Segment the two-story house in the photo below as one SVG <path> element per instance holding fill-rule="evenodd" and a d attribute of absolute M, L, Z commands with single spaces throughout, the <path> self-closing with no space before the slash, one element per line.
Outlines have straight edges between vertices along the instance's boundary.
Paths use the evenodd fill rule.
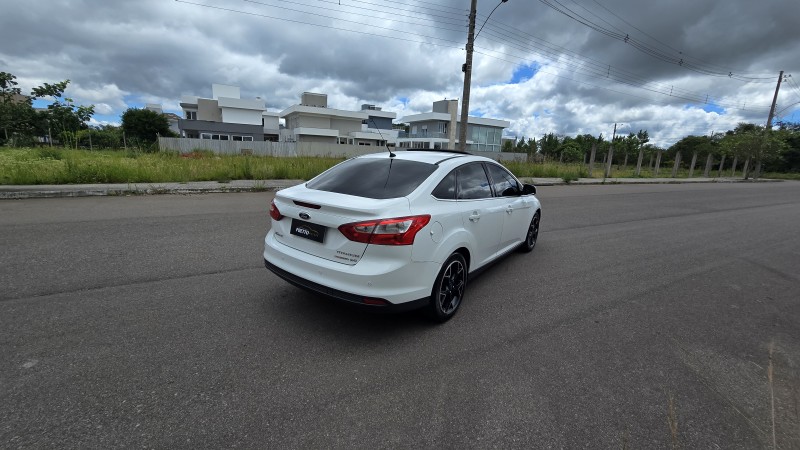
<path fill-rule="evenodd" d="M 405 116 L 398 121 L 408 125 L 408 131 L 400 133 L 397 139 L 397 146 L 401 148 L 440 149 L 459 149 L 459 131 L 461 126 L 460 119 L 456 113 L 458 100 L 442 100 L 433 103 L 432 112 Z M 479 117 L 469 116 L 467 126 L 467 150 L 473 152 L 500 152 L 502 147 L 502 140 L 503 130 L 511 125 L 509 121 Z"/>
<path fill-rule="evenodd" d="M 181 137 L 219 140 L 246 141 L 277 141 L 280 133 L 279 114 L 268 111 L 263 100 L 259 98 L 253 99 L 241 99 L 240 87 L 218 84 L 212 84 L 212 98 L 202 98 L 194 96 L 183 96 L 180 103 L 184 116 L 179 123 Z"/>
<path fill-rule="evenodd" d="M 393 143 L 397 133 L 391 131 L 391 122 L 396 117 L 395 113 L 385 112 L 373 105 L 363 105 L 361 111 L 352 111 L 329 108 L 327 102 L 327 94 L 304 92 L 301 96 L 301 103 L 290 107 L 279 113 L 285 122 L 285 127 L 281 132 L 281 141 L 292 142 L 313 142 L 333 144 L 343 144 L 369 146 L 383 146 Z"/>

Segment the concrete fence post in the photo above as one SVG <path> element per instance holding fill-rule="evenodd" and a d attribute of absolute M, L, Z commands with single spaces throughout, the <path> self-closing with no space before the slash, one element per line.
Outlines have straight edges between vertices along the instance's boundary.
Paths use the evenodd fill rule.
<path fill-rule="evenodd" d="M 676 152 L 675 162 L 674 165 L 671 176 L 672 178 L 676 178 L 679 166 L 680 166 L 681 158 L 681 154 L 680 152 Z"/>
<path fill-rule="evenodd" d="M 696 165 L 697 157 L 697 152 L 695 151 L 694 150 L 690 166 L 688 178 L 691 178 L 693 175 L 694 169 Z"/>
<path fill-rule="evenodd" d="M 708 154 L 706 162 L 703 176 L 708 179 L 709 175 L 711 166 L 713 163 L 713 156 L 711 153 Z"/>

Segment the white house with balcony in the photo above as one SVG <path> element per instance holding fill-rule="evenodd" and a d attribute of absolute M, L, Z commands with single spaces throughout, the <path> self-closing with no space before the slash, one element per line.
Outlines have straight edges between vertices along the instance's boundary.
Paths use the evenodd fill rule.
<path fill-rule="evenodd" d="M 406 116 L 398 121 L 407 125 L 409 131 L 400 133 L 397 139 L 397 147 L 402 148 L 429 149 L 447 149 L 454 150 L 459 148 L 460 117 L 457 113 L 458 100 L 441 100 L 433 103 L 433 107 L 431 112 Z M 469 116 L 467 126 L 467 150 L 473 152 L 501 152 L 503 130 L 510 126 L 510 122 L 505 120 Z"/>
<path fill-rule="evenodd" d="M 290 107 L 281 112 L 279 116 L 285 120 L 285 128 L 281 130 L 280 140 L 287 142 L 301 142 L 305 143 L 314 142 L 332 144 L 344 144 L 364 146 L 393 146 L 398 132 L 391 129 L 392 120 L 396 117 L 396 113 L 386 112 L 373 105 L 362 105 L 361 111 L 352 111 L 329 108 L 327 102 L 327 94 L 304 92 L 301 96 L 301 103 Z"/>
<path fill-rule="evenodd" d="M 268 111 L 263 100 L 259 98 L 253 99 L 241 99 L 240 87 L 218 84 L 212 84 L 212 98 L 202 98 L 194 96 L 183 96 L 180 103 L 184 116 L 179 123 L 181 137 L 218 140 L 247 141 L 262 141 L 266 140 L 277 141 L 280 133 L 279 113 Z"/>

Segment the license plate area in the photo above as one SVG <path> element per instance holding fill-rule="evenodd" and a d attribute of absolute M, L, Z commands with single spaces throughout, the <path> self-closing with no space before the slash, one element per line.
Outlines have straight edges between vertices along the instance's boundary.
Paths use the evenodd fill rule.
<path fill-rule="evenodd" d="M 322 243 L 324 239 L 327 228 L 321 225 L 296 219 L 292 219 L 290 234 L 303 238 Z"/>

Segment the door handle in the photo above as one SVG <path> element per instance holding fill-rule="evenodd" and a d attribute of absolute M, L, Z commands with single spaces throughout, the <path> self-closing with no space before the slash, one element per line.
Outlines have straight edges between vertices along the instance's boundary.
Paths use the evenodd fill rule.
<path fill-rule="evenodd" d="M 508 205 L 506 211 L 508 214 L 512 214 L 513 212 L 513 207 L 510 205 Z"/>
<path fill-rule="evenodd" d="M 469 216 L 469 220 L 475 222 L 477 222 L 480 218 L 480 214 L 476 211 Z"/>

